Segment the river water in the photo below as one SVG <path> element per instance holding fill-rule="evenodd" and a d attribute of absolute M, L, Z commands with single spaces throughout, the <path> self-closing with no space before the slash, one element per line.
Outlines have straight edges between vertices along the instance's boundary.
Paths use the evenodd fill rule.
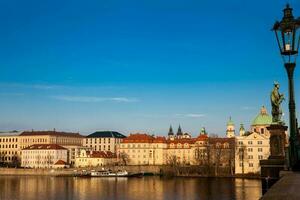
<path fill-rule="evenodd" d="M 192 200 L 196 199 L 203 200 L 207 199 L 214 200 L 230 199 L 245 200 L 258 200 L 261 196 L 261 185 L 260 180 L 251 179 L 229 178 L 165 178 L 155 177 L 133 178 L 91 178 L 69 177 L 10 176 L 0 176 L 0 200 L 87 200 L 160 200 L 164 199 L 169 200 Z"/>

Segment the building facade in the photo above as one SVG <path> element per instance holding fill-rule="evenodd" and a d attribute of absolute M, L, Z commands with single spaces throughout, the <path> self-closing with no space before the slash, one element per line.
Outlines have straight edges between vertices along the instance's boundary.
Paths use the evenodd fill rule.
<path fill-rule="evenodd" d="M 76 157 L 75 163 L 75 167 L 97 167 L 115 165 L 117 161 L 117 159 L 116 154 L 113 153 L 108 151 L 104 152 L 105 151 L 95 151 L 91 150 L 81 149 L 79 154 Z"/>
<path fill-rule="evenodd" d="M 114 131 L 98 131 L 86 136 L 83 140 L 83 146 L 91 148 L 95 151 L 109 151 L 115 153 L 117 145 L 121 143 L 124 138 L 126 138 L 127 137 L 122 134 Z"/>
<path fill-rule="evenodd" d="M 161 165 L 165 163 L 166 158 L 166 154 L 165 149 L 167 148 L 166 137 L 156 137 L 145 134 L 130 134 L 126 139 L 125 137 L 118 147 L 118 159 L 122 164 L 127 165 Z"/>
<path fill-rule="evenodd" d="M 68 157 L 68 150 L 65 148 L 59 145 L 55 144 L 35 144 L 22 149 L 21 164 L 21 166 L 25 168 L 55 168 L 55 164 L 67 163 Z"/>
<path fill-rule="evenodd" d="M 235 166 L 235 173 L 238 174 L 259 174 L 260 172 L 260 166 L 259 161 L 263 159 L 267 159 L 270 154 L 270 151 L 269 138 L 264 135 L 254 132 L 252 132 L 247 135 L 239 136 L 236 137 L 236 145 Z"/>
<path fill-rule="evenodd" d="M 0 166 L 8 165 L 9 166 L 16 166 L 14 167 L 20 166 L 20 160 L 21 160 L 20 156 L 20 152 L 19 137 L 18 138 L 19 132 L 15 131 L 11 131 L 13 132 L 1 132 L 0 135 Z"/>
<path fill-rule="evenodd" d="M 83 139 L 84 137 L 78 133 L 59 132 L 54 130 L 52 131 L 26 131 L 22 132 L 19 136 L 19 140 L 21 149 L 25 148 L 34 144 L 55 144 L 63 146 L 82 146 Z"/>
<path fill-rule="evenodd" d="M 245 131 L 244 127 L 245 126 L 241 125 L 240 130 L 240 134 L 236 138 L 236 143 L 235 166 L 235 174 L 260 174 L 260 163 L 259 165 L 260 160 L 269 158 L 270 152 L 270 147 L 269 142 L 270 134 L 266 127 L 271 125 L 272 121 L 272 117 L 268 114 L 266 108 L 263 106 L 258 114 L 254 119 L 251 124 L 250 131 Z"/>
<path fill-rule="evenodd" d="M 156 137 L 146 134 L 131 134 L 121 142 L 118 148 L 118 160 L 126 165 L 203 165 L 207 163 L 213 165 L 218 162 L 219 165 L 224 166 L 232 166 L 234 169 L 234 155 L 235 145 L 234 138 L 209 138 L 204 128 L 201 131 L 199 136 L 195 138 L 190 137 L 183 137 L 184 133 L 178 137 L 171 134 L 170 128 L 167 138 L 160 136 Z M 229 153 L 231 162 L 229 165 Z M 219 157 L 215 156 L 218 152 Z"/>

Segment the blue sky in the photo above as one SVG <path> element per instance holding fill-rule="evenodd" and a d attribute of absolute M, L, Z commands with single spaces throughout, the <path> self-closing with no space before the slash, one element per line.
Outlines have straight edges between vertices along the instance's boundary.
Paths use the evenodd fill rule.
<path fill-rule="evenodd" d="M 86 134 L 99 130 L 117 130 L 126 134 L 139 131 L 162 135 L 167 133 L 170 123 L 175 130 L 180 123 L 184 131 L 197 135 L 203 125 L 211 133 L 224 135 L 227 118 L 231 115 L 237 126 L 243 122 L 247 128 L 263 104 L 270 110 L 269 96 L 274 79 L 282 84 L 281 91 L 287 95 L 287 79 L 271 28 L 275 20 L 281 19 L 282 10 L 287 1 L 240 1 L 236 0 L 222 1 L 98 1 L 13 1 L 0 1 L 0 111 L 0 130 L 24 129 L 47 130 L 55 128 L 59 130 L 80 132 Z M 294 14 L 300 16 L 300 1 L 289 1 L 295 9 Z M 299 69 L 295 69 L 296 90 L 299 84 Z M 287 114 L 287 102 L 284 102 L 284 110 Z"/>

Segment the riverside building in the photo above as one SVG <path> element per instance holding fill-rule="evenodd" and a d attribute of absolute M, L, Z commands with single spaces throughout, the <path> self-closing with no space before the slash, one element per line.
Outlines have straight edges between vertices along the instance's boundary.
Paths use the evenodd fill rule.
<path fill-rule="evenodd" d="M 113 153 L 108 151 L 104 152 L 105 151 L 97 151 L 82 149 L 80 149 L 80 153 L 76 156 L 75 165 L 75 167 L 99 167 L 104 166 L 115 165 L 117 161 L 117 159 L 116 154 Z"/>
<path fill-rule="evenodd" d="M 171 126 L 167 138 L 159 136 L 155 137 L 147 134 L 131 134 L 120 143 L 117 154 L 119 163 L 126 165 L 203 165 L 208 163 L 212 165 L 217 164 L 221 166 L 232 166 L 234 169 L 234 144 L 235 146 L 234 138 L 209 138 L 204 128 L 201 131 L 199 136 L 193 139 L 190 134 L 174 134 Z M 229 163 L 229 153 L 231 153 L 231 159 Z M 181 128 L 179 128 L 180 132 Z"/>
<path fill-rule="evenodd" d="M 54 130 L 52 131 L 26 131 L 22 132 L 19 136 L 19 146 L 23 149 L 36 144 L 54 144 L 59 145 L 67 149 L 68 151 L 68 159 L 65 161 L 72 166 L 75 164 L 75 159 L 76 155 L 79 151 L 79 150 L 82 146 L 82 144 L 84 137 L 78 133 L 61 132 Z"/>
<path fill-rule="evenodd" d="M 22 159 L 21 166 L 25 168 L 56 168 L 67 167 L 68 157 L 68 150 L 65 148 L 59 145 L 55 144 L 35 144 L 22 149 Z"/>
<path fill-rule="evenodd" d="M 126 138 L 127 137 L 118 132 L 112 131 L 98 131 L 86 136 L 83 140 L 83 146 L 91 148 L 95 151 L 109 151 L 113 153 L 117 152 L 116 151 L 116 146 L 121 143 L 124 138 Z"/>
<path fill-rule="evenodd" d="M 253 120 L 251 125 L 250 132 L 246 132 L 242 123 L 240 127 L 239 136 L 236 136 L 236 144 L 235 167 L 235 174 L 260 174 L 260 166 L 259 162 L 263 159 L 267 159 L 270 154 L 270 147 L 269 142 L 270 134 L 267 128 L 272 122 L 272 118 L 267 112 L 266 108 L 263 106 L 261 109 L 259 114 Z"/>
<path fill-rule="evenodd" d="M 0 132 L 0 165 L 19 166 L 21 158 L 20 157 L 20 148 L 18 135 L 21 134 L 17 131 L 13 131 L 9 132 Z"/>

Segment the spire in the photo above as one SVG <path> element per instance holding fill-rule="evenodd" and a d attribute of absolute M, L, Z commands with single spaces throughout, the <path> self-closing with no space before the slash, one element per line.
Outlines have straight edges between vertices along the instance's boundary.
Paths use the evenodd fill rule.
<path fill-rule="evenodd" d="M 243 124 L 240 124 L 240 131 L 245 131 L 245 129 Z"/>
<path fill-rule="evenodd" d="M 266 106 L 262 106 L 261 110 L 260 111 L 261 115 L 267 115 L 267 109 L 264 107 Z"/>
<path fill-rule="evenodd" d="M 183 135 L 182 130 L 180 124 L 177 132 L 177 135 Z"/>
<path fill-rule="evenodd" d="M 234 127 L 234 122 L 232 121 L 232 117 L 230 115 L 229 120 L 227 123 L 227 126 L 233 125 Z"/>
<path fill-rule="evenodd" d="M 168 135 L 174 135 L 174 134 L 171 124 L 169 130 Z"/>
<path fill-rule="evenodd" d="M 245 134 L 245 129 L 243 124 L 240 124 L 240 128 L 239 132 L 240 136 L 244 136 Z"/>

